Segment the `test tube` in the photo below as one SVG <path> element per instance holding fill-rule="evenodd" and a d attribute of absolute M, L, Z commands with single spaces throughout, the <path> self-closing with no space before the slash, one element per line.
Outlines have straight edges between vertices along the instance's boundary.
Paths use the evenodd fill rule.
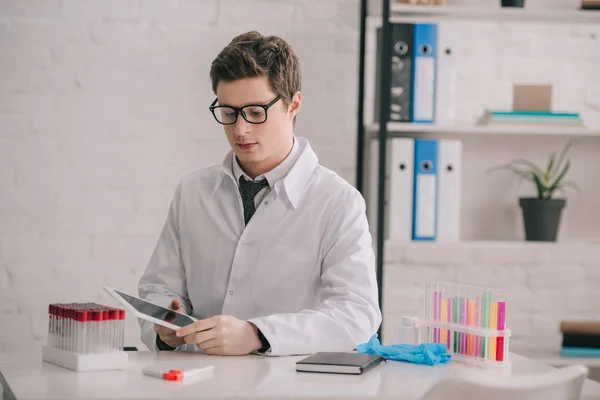
<path fill-rule="evenodd" d="M 118 347 L 118 339 L 117 335 L 118 325 L 119 313 L 117 309 L 111 308 L 109 312 L 109 326 L 110 324 L 109 331 L 109 351 L 114 352 L 112 351 L 117 351 Z"/>
<path fill-rule="evenodd" d="M 102 314 L 103 318 L 102 325 L 102 337 L 101 352 L 108 352 L 109 344 L 109 339 L 110 331 L 109 333 L 110 325 L 110 311 L 107 307 L 103 307 Z"/>
<path fill-rule="evenodd" d="M 463 309 L 462 316 L 462 323 L 463 327 L 468 327 L 469 311 L 469 294 L 470 286 L 466 285 L 463 285 L 462 304 Z M 462 355 L 468 355 L 469 338 L 469 334 L 466 332 L 462 332 L 463 336 L 462 343 Z"/>
<path fill-rule="evenodd" d="M 78 351 L 81 353 L 85 353 L 87 338 L 88 315 L 88 311 L 84 309 L 80 311 L 80 342 Z"/>
<path fill-rule="evenodd" d="M 498 303 L 496 296 L 495 290 L 489 288 L 491 297 L 490 308 L 490 329 L 495 330 L 497 329 L 497 325 Z M 496 336 L 492 336 L 489 341 L 489 359 L 495 361 L 496 361 L 497 338 Z"/>
<path fill-rule="evenodd" d="M 456 284 L 454 287 L 454 323 L 458 325 L 460 321 L 460 295 L 459 293 L 460 285 Z M 454 345 L 453 352 L 458 354 L 460 346 L 460 332 L 454 331 Z"/>
<path fill-rule="evenodd" d="M 455 288 L 455 284 L 449 283 L 448 286 L 447 296 L 448 300 L 448 320 L 452 325 L 454 322 L 454 306 Z M 454 352 L 454 342 L 455 344 L 454 335 L 454 329 L 449 329 L 447 334 L 448 338 L 448 351 Z"/>
<path fill-rule="evenodd" d="M 472 286 L 467 286 L 465 290 L 466 297 L 465 302 L 466 309 L 465 316 L 466 326 L 468 327 L 472 325 L 473 317 L 473 309 L 472 290 Z M 465 337 L 465 349 L 464 354 L 468 356 L 472 355 L 473 342 L 472 338 L 472 334 L 466 332 Z"/>
<path fill-rule="evenodd" d="M 121 309 L 120 312 L 120 335 L 119 333 L 120 341 L 120 345 L 119 350 L 122 351 L 124 350 L 124 337 L 125 321 L 126 313 L 125 315 L 125 310 Z"/>
<path fill-rule="evenodd" d="M 60 349 L 64 349 L 64 326 L 63 321 L 64 313 L 64 309 L 62 305 L 59 305 L 57 309 L 57 317 L 58 315 L 57 321 L 58 333 L 57 331 L 58 337 L 58 346 L 56 346 Z"/>
<path fill-rule="evenodd" d="M 481 287 L 477 287 L 475 297 L 475 324 L 478 328 L 482 328 L 481 317 Z M 482 336 L 478 334 L 475 340 L 475 357 L 480 358 L 482 357 L 482 353 L 481 349 L 482 343 Z"/>
<path fill-rule="evenodd" d="M 97 352 L 97 346 L 99 335 L 99 324 L 101 316 L 101 312 L 94 307 L 92 310 L 92 320 L 90 326 L 91 330 L 90 335 L 90 345 L 88 351 L 89 353 L 93 353 Z"/>
<path fill-rule="evenodd" d="M 92 303 L 53 303 L 48 305 L 48 332 L 47 345 L 63 350 L 80 353 L 88 353 L 122 351 L 124 344 L 124 326 L 125 314 L 124 310 Z"/>
<path fill-rule="evenodd" d="M 447 282 L 443 282 L 442 287 L 442 298 L 440 310 L 440 318 L 443 324 L 448 324 L 449 320 L 449 293 L 451 289 L 451 284 Z M 441 329 L 440 334 L 440 343 L 444 344 L 448 350 L 449 347 L 449 329 Z"/>
<path fill-rule="evenodd" d="M 484 329 L 488 329 L 489 302 L 487 290 L 483 287 L 481 290 L 482 301 L 481 312 L 481 327 Z M 482 335 L 482 347 L 481 356 L 483 359 L 487 359 L 488 351 L 487 353 L 488 344 L 488 340 L 487 335 Z"/>
<path fill-rule="evenodd" d="M 47 345 L 50 346 L 54 346 L 53 339 L 53 335 L 54 315 L 54 305 L 50 303 L 48 310 L 48 326 L 47 341 Z"/>
<path fill-rule="evenodd" d="M 433 283 L 428 281 L 426 282 L 425 293 L 424 316 L 424 321 L 430 321 L 432 316 L 430 311 L 431 307 L 431 297 L 430 297 L 432 292 L 431 288 Z M 431 327 L 427 326 L 424 333 L 425 337 L 424 342 L 432 342 L 430 335 Z"/>
<path fill-rule="evenodd" d="M 436 323 L 440 321 L 440 315 L 441 293 L 440 282 L 435 282 L 433 288 L 433 319 Z M 433 343 L 440 343 L 440 328 L 434 328 L 433 333 Z"/>
<path fill-rule="evenodd" d="M 505 328 L 506 308 L 506 295 L 505 291 L 501 289 L 497 289 L 495 295 L 496 300 L 498 305 L 497 318 L 497 329 L 503 332 Z M 505 349 L 505 340 L 504 336 L 497 338 L 497 346 L 496 361 L 504 361 Z"/>
<path fill-rule="evenodd" d="M 71 319 L 71 310 L 69 304 L 66 304 L 65 307 L 64 319 L 65 325 L 65 350 L 70 351 L 71 349 L 71 323 L 70 325 Z"/>

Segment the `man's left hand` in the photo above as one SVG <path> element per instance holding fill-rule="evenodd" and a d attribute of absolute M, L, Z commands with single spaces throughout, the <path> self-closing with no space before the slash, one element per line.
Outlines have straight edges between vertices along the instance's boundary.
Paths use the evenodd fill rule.
<path fill-rule="evenodd" d="M 257 327 L 247 321 L 241 320 L 231 316 L 223 315 L 219 315 L 213 317 L 197 321 L 176 331 L 176 336 L 184 338 L 185 343 L 191 344 L 195 344 L 207 354 L 218 355 L 246 355 L 261 348 L 261 343 L 257 333 Z"/>

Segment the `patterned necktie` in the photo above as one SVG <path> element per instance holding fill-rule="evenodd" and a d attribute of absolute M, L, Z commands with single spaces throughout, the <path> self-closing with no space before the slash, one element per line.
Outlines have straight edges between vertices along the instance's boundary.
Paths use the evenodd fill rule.
<path fill-rule="evenodd" d="M 254 198 L 264 187 L 269 187 L 267 179 L 263 179 L 257 182 L 253 181 L 248 181 L 241 175 L 239 179 L 240 187 L 240 191 L 242 199 L 244 211 L 244 218 L 246 226 L 256 209 Z"/>

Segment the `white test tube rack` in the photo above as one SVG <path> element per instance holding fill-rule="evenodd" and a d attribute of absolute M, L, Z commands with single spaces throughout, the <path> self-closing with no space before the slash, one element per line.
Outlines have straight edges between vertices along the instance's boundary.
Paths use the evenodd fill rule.
<path fill-rule="evenodd" d="M 107 353 L 90 353 L 86 354 L 63 350 L 46 345 L 42 347 L 42 359 L 46 362 L 79 372 L 94 371 L 119 370 L 124 369 L 128 362 L 128 354 L 123 351 L 118 351 Z"/>
<path fill-rule="evenodd" d="M 92 303 L 72 303 L 70 304 L 53 304 L 49 306 L 49 319 L 47 344 L 42 347 L 42 359 L 46 362 L 79 372 L 90 371 L 118 370 L 126 367 L 128 360 L 128 354 L 123 350 L 125 311 Z"/>
<path fill-rule="evenodd" d="M 488 368 L 510 369 L 509 344 L 511 333 L 511 329 L 497 330 L 431 320 L 419 320 L 420 327 L 421 343 L 429 343 L 433 342 L 445 345 L 449 354 L 451 354 L 451 361 Z"/>
<path fill-rule="evenodd" d="M 424 318 L 419 319 L 421 342 L 445 344 L 454 361 L 477 366 L 504 369 L 510 369 L 509 343 L 511 332 L 506 325 L 506 292 L 502 289 L 488 288 L 442 281 L 435 281 L 426 283 Z"/>

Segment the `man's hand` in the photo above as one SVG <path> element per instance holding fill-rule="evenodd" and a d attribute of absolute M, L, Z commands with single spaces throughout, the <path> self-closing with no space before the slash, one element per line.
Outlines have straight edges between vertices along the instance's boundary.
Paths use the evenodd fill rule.
<path fill-rule="evenodd" d="M 206 319 L 197 321 L 176 331 L 176 336 L 189 344 L 195 344 L 207 354 L 220 355 L 246 355 L 261 348 L 261 343 L 258 337 L 256 326 L 246 321 L 230 316 L 219 315 Z"/>
<path fill-rule="evenodd" d="M 184 342 L 183 338 L 177 337 L 174 330 L 155 324 L 154 326 L 154 330 L 159 336 L 162 341 L 171 347 L 175 348 L 185 343 Z M 174 299 L 169 307 L 172 310 L 178 312 L 184 312 L 180 300 Z"/>

